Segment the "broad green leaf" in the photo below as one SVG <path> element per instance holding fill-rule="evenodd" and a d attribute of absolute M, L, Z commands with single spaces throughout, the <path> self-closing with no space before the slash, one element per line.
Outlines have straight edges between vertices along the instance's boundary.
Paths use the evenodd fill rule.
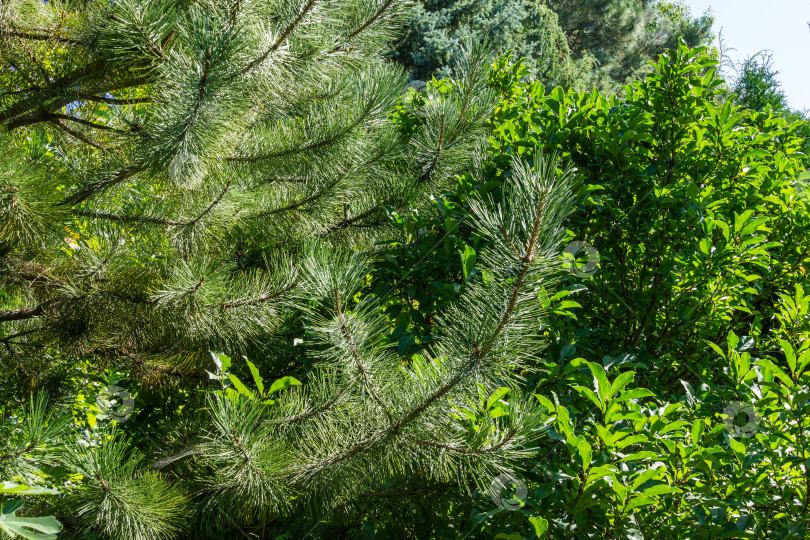
<path fill-rule="evenodd" d="M 476 254 L 474 249 L 470 245 L 465 245 L 463 252 L 459 250 L 461 257 L 462 266 L 464 279 L 466 280 L 469 279 L 471 273 L 474 267 L 476 260 Z"/>
<path fill-rule="evenodd" d="M 537 538 L 543 538 L 548 530 L 548 521 L 540 516 L 529 516 L 529 521 L 532 525 L 534 529 Z"/>
<path fill-rule="evenodd" d="M 588 398 L 600 411 L 604 412 L 604 405 L 593 391 L 588 388 L 576 385 L 571 387 L 582 395 Z"/>
<path fill-rule="evenodd" d="M 238 392 L 247 396 L 253 396 L 252 392 L 248 390 L 246 386 L 233 374 L 228 374 L 228 377 Z"/>
<path fill-rule="evenodd" d="M 764 358 L 758 360 L 756 364 L 765 368 L 769 370 L 775 374 L 782 382 L 790 388 L 794 387 L 794 383 L 792 380 L 780 367 L 776 365 L 769 359 Z"/>
<path fill-rule="evenodd" d="M 277 391 L 283 390 L 293 386 L 301 385 L 301 382 L 295 378 L 291 376 L 285 376 L 273 382 L 269 389 L 267 393 L 268 395 L 273 393 Z"/>
<path fill-rule="evenodd" d="M 618 393 L 624 390 L 625 387 L 633 380 L 635 376 L 635 372 L 631 371 L 627 371 L 618 375 L 611 386 L 610 391 L 610 399 Z"/>
<path fill-rule="evenodd" d="M 690 435 L 692 439 L 695 444 L 699 444 L 704 428 L 704 423 L 702 419 L 697 419 L 693 422 L 691 430 Z"/>
<path fill-rule="evenodd" d="M 657 502 L 654 498 L 646 496 L 640 496 L 631 500 L 626 507 L 625 510 L 629 512 L 639 507 L 654 504 Z"/>
<path fill-rule="evenodd" d="M 592 457 L 592 449 L 589 443 L 583 439 L 577 445 L 577 451 L 582 461 L 583 469 L 586 472 L 590 466 L 591 461 Z"/>
<path fill-rule="evenodd" d="M 220 374 L 228 371 L 231 365 L 231 358 L 224 354 L 220 353 L 210 352 L 211 355 L 217 368 Z"/>
<path fill-rule="evenodd" d="M 659 466 L 653 468 L 647 469 L 641 472 L 634 480 L 632 485 L 632 489 L 635 490 L 637 489 L 646 482 L 653 479 L 657 479 L 664 475 L 666 471 L 664 467 Z"/>
<path fill-rule="evenodd" d="M 615 401 L 625 401 L 635 399 L 639 399 L 645 397 L 655 397 L 654 393 L 647 389 L 641 388 L 635 388 L 622 393 Z"/>
<path fill-rule="evenodd" d="M 246 359 L 248 366 L 260 395 L 264 395 L 264 390 L 263 379 L 260 375 L 258 370 L 254 364 L 251 361 Z"/>
<path fill-rule="evenodd" d="M 41 487 L 32 487 L 12 482 L 0 482 L 0 493 L 16 494 L 23 495 L 57 494 L 60 492 L 56 489 Z"/>
<path fill-rule="evenodd" d="M 780 339 L 779 342 L 782 347 L 784 353 L 789 367 L 791 371 L 791 374 L 795 375 L 796 371 L 796 356 L 793 348 L 789 342 Z"/>
<path fill-rule="evenodd" d="M 642 492 L 642 496 L 656 496 L 673 493 L 680 493 L 682 490 L 678 488 L 664 484 L 659 484 L 646 489 Z"/>
<path fill-rule="evenodd" d="M 12 538 L 19 536 L 30 540 L 53 540 L 57 538 L 56 534 L 62 530 L 62 525 L 54 516 L 42 517 L 19 517 L 15 513 L 23 507 L 22 501 L 10 501 L 4 505 L 0 511 L 0 529 L 5 533 Z"/>
<path fill-rule="evenodd" d="M 486 403 L 486 408 L 488 409 L 492 408 L 495 403 L 499 401 L 505 396 L 509 393 L 510 389 L 507 387 L 501 387 L 497 389 L 493 393 L 488 399 Z"/>
<path fill-rule="evenodd" d="M 596 389 L 602 403 L 608 403 L 610 387 L 604 368 L 597 363 L 589 362 L 588 366 L 593 375 L 595 388 Z"/>

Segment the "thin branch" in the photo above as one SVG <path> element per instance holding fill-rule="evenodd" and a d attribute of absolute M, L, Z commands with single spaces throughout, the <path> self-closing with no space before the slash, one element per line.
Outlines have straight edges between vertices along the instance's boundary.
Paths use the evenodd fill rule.
<path fill-rule="evenodd" d="M 252 306 L 272 300 L 293 289 L 300 283 L 300 280 L 296 280 L 287 286 L 280 289 L 257 298 L 226 303 L 223 303 L 219 306 L 221 310 L 230 309 L 247 306 Z"/>
<path fill-rule="evenodd" d="M 292 154 L 304 152 L 323 147 L 338 141 L 349 133 L 368 117 L 373 109 L 373 104 L 370 104 L 356 120 L 351 125 L 332 136 L 317 142 L 304 146 L 297 146 L 290 149 L 270 154 L 258 156 L 234 156 L 225 158 L 225 161 L 232 162 L 255 162 L 282 157 Z"/>
<path fill-rule="evenodd" d="M 95 142 L 83 135 L 75 131 L 59 120 L 51 118 L 52 119 L 47 120 L 61 129 L 76 139 L 100 150 L 106 152 L 107 150 L 105 147 Z"/>
<path fill-rule="evenodd" d="M 244 74 L 252 70 L 267 59 L 269 55 L 276 51 L 287 39 L 290 35 L 314 7 L 317 1 L 318 0 L 309 0 L 309 1 L 297 17 L 263 55 L 245 66 L 239 74 Z"/>
<path fill-rule="evenodd" d="M 355 343 L 343 311 L 339 295 L 339 291 L 334 291 L 334 296 L 335 308 L 339 321 L 344 339 L 350 351 L 358 370 L 362 377 L 364 386 L 368 389 L 374 400 L 380 407 L 384 411 L 389 422 L 393 423 L 393 417 L 381 397 L 372 383 L 371 378 L 366 369 L 362 358 Z"/>
<path fill-rule="evenodd" d="M 0 35 L 4 36 L 37 41 L 50 41 L 62 43 L 66 43 L 76 45 L 81 43 L 79 41 L 58 36 L 53 36 L 45 34 L 38 34 L 26 32 L 14 31 L 0 31 Z"/>
<path fill-rule="evenodd" d="M 110 98 L 84 93 L 75 93 L 76 97 L 86 101 L 99 102 L 114 105 L 126 105 L 150 103 L 154 101 L 148 97 L 138 98 L 123 99 L 117 98 Z"/>
<path fill-rule="evenodd" d="M 220 194 L 202 213 L 192 220 L 185 223 L 184 222 L 184 226 L 188 226 L 196 224 L 198 222 L 214 208 L 223 198 L 230 188 L 232 181 L 233 180 L 229 179 L 224 188 Z"/>
<path fill-rule="evenodd" d="M 25 320 L 40 316 L 44 311 L 45 304 L 41 304 L 39 305 L 30 307 L 26 307 L 12 310 L 0 310 L 0 323 L 12 321 Z"/>
<path fill-rule="evenodd" d="M 173 221 L 160 218 L 145 216 L 124 216 L 106 213 L 95 212 L 73 209 L 72 212 L 74 215 L 96 219 L 101 219 L 118 222 L 127 223 L 147 223 L 171 226 L 184 225 L 184 222 Z"/>
<path fill-rule="evenodd" d="M 324 236 L 330 234 L 335 231 L 341 229 L 346 228 L 376 212 L 382 206 L 381 204 L 375 206 L 368 210 L 350 219 L 344 219 L 332 225 L 325 231 L 321 233 L 318 233 L 318 236 Z"/>
<path fill-rule="evenodd" d="M 422 183 L 428 179 L 429 179 L 434 170 L 437 165 L 443 150 L 446 127 L 446 118 L 443 114 L 437 149 L 435 155 L 431 164 L 418 180 L 418 183 Z"/>
<path fill-rule="evenodd" d="M 382 158 L 385 154 L 384 150 L 377 155 L 354 169 L 351 166 L 347 166 L 341 175 L 337 177 L 334 181 L 321 188 L 310 196 L 300 201 L 283 207 L 268 211 L 252 216 L 247 219 L 255 219 L 295 209 L 318 199 L 348 176 L 348 174 L 354 170 L 370 165 Z"/>
<path fill-rule="evenodd" d="M 409 438 L 420 444 L 456 453 L 467 455 L 480 455 L 494 452 L 499 450 L 513 439 L 517 433 L 513 427 L 504 438 L 498 443 L 491 446 L 480 449 L 470 449 L 454 445 L 445 444 L 423 439 L 418 439 L 407 434 L 405 435 Z"/>
<path fill-rule="evenodd" d="M 358 28 L 346 36 L 345 40 L 348 41 L 354 38 L 358 35 L 363 32 L 377 21 L 390 7 L 393 4 L 394 0 L 388 0 L 373 16 L 362 25 Z M 329 51 L 331 53 L 338 51 L 341 48 L 336 47 Z"/>
<path fill-rule="evenodd" d="M 80 118 L 68 115 L 57 113 L 48 113 L 47 115 L 49 119 L 58 119 L 65 120 L 77 123 L 91 128 L 110 131 L 115 131 L 119 132 L 126 133 L 127 131 L 120 130 L 107 126 L 99 124 Z"/>

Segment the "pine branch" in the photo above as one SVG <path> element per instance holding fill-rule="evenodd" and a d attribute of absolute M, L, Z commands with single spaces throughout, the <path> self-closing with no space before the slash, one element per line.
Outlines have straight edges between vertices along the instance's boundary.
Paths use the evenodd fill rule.
<path fill-rule="evenodd" d="M 459 446 L 440 443 L 423 439 L 419 439 L 407 434 L 405 436 L 419 444 L 443 450 L 466 455 L 480 455 L 493 453 L 498 451 L 514 439 L 517 434 L 517 430 L 513 428 L 507 434 L 501 441 L 496 444 L 480 449 L 472 449 Z"/>
<path fill-rule="evenodd" d="M 45 34 L 41 34 L 31 33 L 30 31 L 8 30 L 0 31 L 0 36 L 12 37 L 36 41 L 45 41 L 63 43 L 77 45 L 81 43 L 79 41 L 64 37 Z"/>
<path fill-rule="evenodd" d="M 234 156 L 225 158 L 225 161 L 233 162 L 252 163 L 287 156 L 293 154 L 301 153 L 316 149 L 338 142 L 351 132 L 369 117 L 374 108 L 373 103 L 370 103 L 364 110 L 362 114 L 357 117 L 349 126 L 334 135 L 316 142 L 303 146 L 300 145 L 290 149 L 260 156 Z"/>
<path fill-rule="evenodd" d="M 300 201 L 285 206 L 280 208 L 268 211 L 250 217 L 247 219 L 255 219 L 299 208 L 304 205 L 319 199 L 330 190 L 339 184 L 342 180 L 346 178 L 350 172 L 372 164 L 380 160 L 386 153 L 383 149 L 379 154 L 357 167 L 347 166 L 341 174 L 336 179 L 320 189 L 310 196 Z"/>
<path fill-rule="evenodd" d="M 46 303 L 35 306 L 22 308 L 11 310 L 0 310 L 0 322 L 8 322 L 12 321 L 25 320 L 37 317 L 43 314 L 45 308 L 50 303 Z"/>
<path fill-rule="evenodd" d="M 434 157 L 430 165 L 424 173 L 418 178 L 418 183 L 422 183 L 430 178 L 442 154 L 446 129 L 446 116 L 442 115 L 441 125 L 440 129 L 439 138 Z"/>
<path fill-rule="evenodd" d="M 351 226 L 355 223 L 362 220 L 378 211 L 382 208 L 382 204 L 379 204 L 360 214 L 352 218 L 342 220 L 330 226 L 323 232 L 319 232 L 316 236 L 325 236 L 334 232 Z"/>
<path fill-rule="evenodd" d="M 70 135 L 74 138 L 91 146 L 98 149 L 106 152 L 107 148 L 98 143 L 79 133 L 69 127 L 59 120 L 51 118 L 47 120 L 61 129 Z"/>
<path fill-rule="evenodd" d="M 245 66 L 239 74 L 245 74 L 251 71 L 261 64 L 285 42 L 296 28 L 298 27 L 306 16 L 314 7 L 317 1 L 318 0 L 309 0 L 297 17 L 287 28 L 263 55 Z"/>
<path fill-rule="evenodd" d="M 243 300 L 234 302 L 224 303 L 219 306 L 223 310 L 255 305 L 275 299 L 297 287 L 301 280 L 296 280 L 289 285 L 278 290 L 254 299 Z"/>
<path fill-rule="evenodd" d="M 358 350 L 344 314 L 339 295 L 340 291 L 335 290 L 334 293 L 334 307 L 339 320 L 343 337 L 345 342 L 349 349 L 356 366 L 363 380 L 363 385 L 369 392 L 373 396 L 374 400 L 387 416 L 389 422 L 393 422 L 393 418 L 387 406 L 383 401 L 372 381 L 370 375 L 366 369 L 364 362 Z"/>
<path fill-rule="evenodd" d="M 179 222 L 156 217 L 144 216 L 123 216 L 113 214 L 74 209 L 70 212 L 78 216 L 124 223 L 146 223 L 170 226 L 180 226 L 189 224 L 191 222 Z"/>
<path fill-rule="evenodd" d="M 114 105 L 122 105 L 145 104 L 153 103 L 153 99 L 149 97 L 124 99 L 118 98 L 109 98 L 102 96 L 98 96 L 85 93 L 79 92 L 75 94 L 77 98 L 79 98 L 83 100 L 97 102 Z"/>
<path fill-rule="evenodd" d="M 394 1 L 395 0 L 388 0 L 373 16 L 357 29 L 350 33 L 346 38 L 346 40 L 350 40 L 356 37 L 363 32 L 372 25 L 390 8 Z"/>

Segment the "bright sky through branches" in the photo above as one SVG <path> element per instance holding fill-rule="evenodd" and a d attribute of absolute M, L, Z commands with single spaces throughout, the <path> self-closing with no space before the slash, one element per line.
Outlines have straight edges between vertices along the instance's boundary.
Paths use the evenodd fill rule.
<path fill-rule="evenodd" d="M 810 109 L 810 29 L 807 24 L 810 19 L 810 0 L 773 0 L 766 2 L 759 0 L 686 0 L 695 15 L 703 14 L 710 7 L 715 18 L 714 33 L 722 32 L 725 47 L 736 49 L 728 54 L 735 63 L 762 50 L 772 50 L 774 65 L 779 72 L 778 78 L 786 95 L 790 106 L 797 109 Z"/>

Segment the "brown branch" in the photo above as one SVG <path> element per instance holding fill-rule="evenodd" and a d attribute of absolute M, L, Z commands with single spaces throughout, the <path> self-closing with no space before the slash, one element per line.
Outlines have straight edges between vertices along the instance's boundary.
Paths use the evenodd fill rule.
<path fill-rule="evenodd" d="M 309 418 L 327 410 L 337 403 L 342 395 L 352 386 L 352 380 L 346 383 L 334 397 L 319 407 L 283 420 L 275 423 L 285 425 Z"/>
<path fill-rule="evenodd" d="M 11 310 L 4 310 L 0 311 L 0 323 L 12 321 L 25 320 L 40 316 L 44 311 L 45 304 L 41 304 L 33 307 L 27 307 Z"/>
<path fill-rule="evenodd" d="M 412 436 L 406 434 L 407 437 L 420 444 L 457 453 L 468 455 L 478 455 L 490 453 L 500 449 L 511 441 L 516 436 L 516 431 L 513 427 L 502 441 L 494 445 L 481 449 L 469 449 L 453 445 L 444 444 L 422 439 L 418 439 Z"/>
<path fill-rule="evenodd" d="M 63 204 L 70 204 L 74 206 L 83 202 L 96 193 L 122 182 L 145 169 L 143 166 L 129 166 L 120 170 L 116 175 L 109 179 L 94 183 L 83 190 L 65 199 Z"/>
<path fill-rule="evenodd" d="M 346 40 L 350 40 L 352 39 L 364 31 L 378 20 L 390 7 L 393 3 L 394 0 L 388 0 L 373 16 L 356 30 L 352 32 L 347 36 L 346 35 Z"/>
<path fill-rule="evenodd" d="M 451 488 L 458 486 L 458 483 L 448 483 L 436 488 L 432 488 L 399 492 L 376 493 L 370 492 L 366 492 L 358 494 L 358 497 L 376 498 L 391 498 L 408 497 L 416 495 L 436 493 L 443 492 Z"/>
<path fill-rule="evenodd" d="M 223 198 L 228 191 L 231 185 L 232 180 L 229 179 L 220 195 L 199 215 L 194 219 L 183 224 L 184 226 L 188 226 L 196 224 L 198 222 L 214 208 Z"/>
<path fill-rule="evenodd" d="M 127 132 L 125 131 L 119 130 L 111 127 L 99 124 L 80 118 L 68 115 L 57 113 L 47 113 L 47 119 L 58 119 L 65 120 L 77 123 L 91 128 L 112 131 L 123 132 Z"/>
<path fill-rule="evenodd" d="M 344 219 L 332 225 L 324 232 L 316 234 L 319 236 L 324 236 L 333 232 L 337 230 L 345 228 L 351 226 L 356 222 L 361 220 L 367 217 L 375 212 L 379 209 L 381 205 L 377 205 L 366 211 L 352 218 L 348 219 Z"/>
<path fill-rule="evenodd" d="M 13 31 L 0 31 L 0 35 L 37 41 L 52 41 L 62 43 L 75 44 L 73 45 L 80 44 L 79 41 L 58 36 L 52 36 L 45 34 L 36 34 L 27 32 Z"/>
<path fill-rule="evenodd" d="M 23 448 L 13 452 L 1 455 L 0 456 L 0 460 L 4 460 L 15 459 L 34 450 L 37 446 L 39 442 L 39 438 L 35 438 L 29 445 Z"/>
<path fill-rule="evenodd" d="M 127 105 L 147 103 L 151 103 L 153 102 L 152 98 L 147 97 L 126 99 L 114 98 L 110 98 L 84 93 L 75 93 L 76 97 L 86 101 L 99 102 L 114 105 Z"/>
<path fill-rule="evenodd" d="M 310 196 L 298 202 L 276 209 L 268 211 L 252 216 L 247 219 L 254 219 L 298 208 L 319 198 L 343 180 L 353 169 L 350 165 L 332 182 L 320 189 Z M 378 154 L 378 155 L 362 164 L 357 169 L 371 164 L 379 160 L 385 155 L 385 150 Z"/>
<path fill-rule="evenodd" d="M 48 119 L 49 122 L 55 125 L 76 139 L 98 149 L 104 151 L 108 151 L 105 147 L 95 142 L 83 135 L 75 131 L 59 120 L 51 118 L 52 119 Z"/>

